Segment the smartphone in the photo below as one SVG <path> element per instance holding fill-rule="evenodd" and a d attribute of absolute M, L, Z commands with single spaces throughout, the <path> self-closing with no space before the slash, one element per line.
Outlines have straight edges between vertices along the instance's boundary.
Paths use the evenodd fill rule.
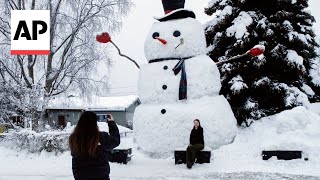
<path fill-rule="evenodd" d="M 111 115 L 109 114 L 107 114 L 107 119 L 110 119 L 111 117 Z"/>

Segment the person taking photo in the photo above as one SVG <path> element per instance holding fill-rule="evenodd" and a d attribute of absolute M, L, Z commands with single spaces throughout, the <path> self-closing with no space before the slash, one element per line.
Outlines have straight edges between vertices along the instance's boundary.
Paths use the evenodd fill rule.
<path fill-rule="evenodd" d="M 120 137 L 119 130 L 111 114 L 107 115 L 107 121 L 109 128 L 109 134 L 105 132 L 100 132 L 97 124 L 98 118 L 97 114 L 93 112 L 89 111 L 84 111 L 81 115 L 77 124 L 73 132 L 69 138 L 69 146 L 71 151 L 72 159 L 72 169 L 75 180 L 109 180 L 110 168 L 107 155 L 109 151 L 116 147 L 120 144 Z"/>

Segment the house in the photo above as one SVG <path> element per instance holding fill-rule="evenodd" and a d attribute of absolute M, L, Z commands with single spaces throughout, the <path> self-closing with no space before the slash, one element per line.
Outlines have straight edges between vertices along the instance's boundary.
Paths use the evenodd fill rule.
<path fill-rule="evenodd" d="M 63 128 L 67 126 L 67 122 L 71 125 L 76 125 L 80 116 L 82 112 L 87 111 L 92 111 L 97 113 L 100 122 L 106 121 L 107 114 L 112 114 L 117 124 L 132 129 L 132 124 L 133 116 L 136 106 L 140 105 L 140 101 L 137 96 L 133 95 L 128 96 L 106 97 L 94 97 L 89 101 L 83 98 L 71 96 L 64 98 L 56 98 L 51 101 L 46 109 L 46 116 L 48 125 L 52 127 L 58 127 Z"/>

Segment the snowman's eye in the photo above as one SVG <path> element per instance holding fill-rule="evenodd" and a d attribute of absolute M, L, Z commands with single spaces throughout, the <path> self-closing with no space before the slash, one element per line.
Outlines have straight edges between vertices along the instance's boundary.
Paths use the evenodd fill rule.
<path fill-rule="evenodd" d="M 174 31 L 173 36 L 175 37 L 179 37 L 181 34 L 181 32 L 179 31 Z"/>
<path fill-rule="evenodd" d="M 157 32 L 154 32 L 152 36 L 154 39 L 160 36 L 161 35 Z"/>

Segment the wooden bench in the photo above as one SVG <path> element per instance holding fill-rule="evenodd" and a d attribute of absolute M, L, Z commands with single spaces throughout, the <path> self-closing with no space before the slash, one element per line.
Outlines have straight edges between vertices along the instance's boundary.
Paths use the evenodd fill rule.
<path fill-rule="evenodd" d="M 302 151 L 294 151 L 278 150 L 274 150 L 270 151 L 262 151 L 262 159 L 265 160 L 269 160 L 271 157 L 276 156 L 278 160 L 289 160 L 298 159 L 302 159 Z M 306 161 L 308 161 L 308 158 L 306 157 L 303 159 Z"/>
<path fill-rule="evenodd" d="M 128 148 L 130 149 L 115 149 L 111 150 L 108 154 L 108 158 L 109 162 L 111 162 L 123 164 L 127 164 L 131 159 L 133 155 L 132 154 L 132 148 Z"/>
<path fill-rule="evenodd" d="M 201 150 L 203 151 L 200 151 L 196 158 L 196 162 L 194 163 L 200 163 L 198 164 L 206 163 L 210 163 L 211 155 L 211 151 L 205 150 Z M 174 153 L 175 160 L 175 164 L 186 164 L 186 150 L 175 150 Z"/>

